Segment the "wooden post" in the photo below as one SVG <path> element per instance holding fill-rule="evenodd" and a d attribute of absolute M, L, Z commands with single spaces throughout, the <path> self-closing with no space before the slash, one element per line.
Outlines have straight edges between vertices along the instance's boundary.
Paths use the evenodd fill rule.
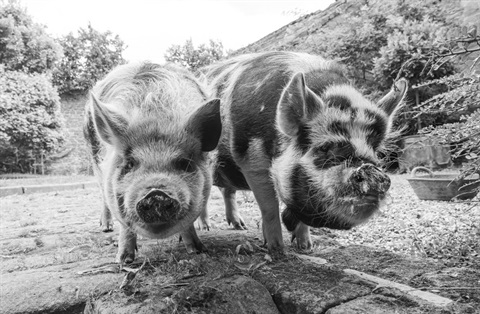
<path fill-rule="evenodd" d="M 420 103 L 419 100 L 419 93 L 418 89 L 415 89 L 415 102 L 417 107 L 418 107 Z M 420 117 L 419 115 L 417 118 L 417 129 L 420 130 L 421 126 L 421 122 Z"/>
<path fill-rule="evenodd" d="M 45 153 L 41 152 L 41 167 L 42 175 L 46 174 L 44 172 L 44 154 Z"/>

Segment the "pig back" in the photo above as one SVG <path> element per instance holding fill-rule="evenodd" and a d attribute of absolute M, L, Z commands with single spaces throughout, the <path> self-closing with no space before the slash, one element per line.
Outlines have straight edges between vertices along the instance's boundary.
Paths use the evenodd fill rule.
<path fill-rule="evenodd" d="M 348 83 L 342 67 L 333 61 L 326 60 L 319 56 L 290 52 L 270 52 L 240 56 L 212 66 L 208 70 L 207 75 L 216 96 L 222 99 L 221 109 L 224 126 L 222 137 L 218 148 L 219 156 L 227 161 L 251 159 L 260 153 L 270 160 L 276 157 L 281 152 L 282 138 L 276 127 L 276 115 L 278 103 L 283 90 L 290 80 L 293 74 L 299 72 L 304 72 L 307 84 L 317 95 L 321 95 L 329 85 Z"/>

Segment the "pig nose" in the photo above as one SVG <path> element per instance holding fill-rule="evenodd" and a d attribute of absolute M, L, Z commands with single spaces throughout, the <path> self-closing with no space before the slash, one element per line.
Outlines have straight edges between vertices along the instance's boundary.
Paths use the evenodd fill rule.
<path fill-rule="evenodd" d="M 136 204 L 137 212 L 141 219 L 148 223 L 161 222 L 168 222 L 173 220 L 178 212 L 180 206 L 179 202 L 171 197 L 161 190 L 157 189 L 152 189 Z"/>
<path fill-rule="evenodd" d="M 362 194 L 373 194 L 383 196 L 387 192 L 390 187 L 391 182 L 389 177 L 379 168 L 374 165 L 369 163 L 365 163 L 353 171 L 350 177 L 350 182 L 355 189 Z"/>

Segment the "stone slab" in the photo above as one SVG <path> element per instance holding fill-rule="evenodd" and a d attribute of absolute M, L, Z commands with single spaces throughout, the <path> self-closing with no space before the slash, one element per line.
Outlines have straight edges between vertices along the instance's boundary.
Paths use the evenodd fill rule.
<path fill-rule="evenodd" d="M 258 313 L 265 314 L 280 314 L 267 289 L 258 282 L 247 276 L 241 275 L 234 275 L 229 277 L 210 280 L 206 280 L 199 286 L 187 284 L 171 297 L 165 291 L 165 286 L 159 285 L 154 285 L 144 282 L 144 289 L 136 292 L 137 297 L 126 298 L 121 291 L 116 291 L 112 294 L 103 297 L 87 307 L 86 313 L 106 314 L 113 313 L 119 314 L 138 313 L 146 314 L 165 313 L 230 314 Z"/>
<path fill-rule="evenodd" d="M 82 271 L 106 264 L 112 260 L 108 258 L 103 260 L 85 261 L 22 271 L 0 274 L 0 314 L 6 314 L 23 313 L 27 314 L 38 313 L 82 313 L 87 301 L 98 294 L 102 294 L 115 289 L 119 287 L 123 276 L 118 273 L 106 273 L 102 272 L 90 274 L 88 273 L 78 274 Z"/>

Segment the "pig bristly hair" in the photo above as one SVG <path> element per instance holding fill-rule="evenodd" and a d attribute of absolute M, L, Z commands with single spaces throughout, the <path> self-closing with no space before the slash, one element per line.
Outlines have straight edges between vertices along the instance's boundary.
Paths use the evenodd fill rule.
<path fill-rule="evenodd" d="M 171 64 L 162 65 L 146 62 L 140 62 L 133 65 L 123 66 L 118 67 L 97 84 L 92 91 L 102 102 L 110 104 L 117 104 L 128 116 L 134 114 L 135 109 L 140 109 L 145 114 L 156 111 L 169 112 L 173 111 L 178 112 L 178 116 L 185 116 L 185 113 L 191 111 L 192 107 L 197 107 L 205 101 L 208 97 L 207 92 L 203 86 L 186 70 Z"/>
<path fill-rule="evenodd" d="M 367 163 L 372 174 L 372 184 L 382 191 L 389 188 L 389 181 L 383 174 L 378 176 L 382 182 L 374 183 L 379 161 L 377 155 L 391 132 L 393 119 L 406 92 L 407 82 L 401 79 L 388 94 L 376 104 L 362 95 L 349 81 L 344 67 L 336 62 L 308 54 L 292 52 L 267 52 L 236 57 L 210 67 L 206 71 L 217 97 L 222 98 L 222 116 L 224 120 L 224 136 L 220 141 L 218 158 L 222 161 L 217 170 L 217 177 L 222 179 L 222 183 L 240 190 L 245 187 L 239 170 L 257 174 L 268 168 L 277 196 L 287 205 L 287 215 L 291 214 L 306 223 L 311 222 L 315 226 L 329 226 L 334 228 L 347 229 L 367 219 L 384 196 L 381 192 L 378 200 L 371 195 L 360 194 L 347 182 L 356 169 Z"/>

